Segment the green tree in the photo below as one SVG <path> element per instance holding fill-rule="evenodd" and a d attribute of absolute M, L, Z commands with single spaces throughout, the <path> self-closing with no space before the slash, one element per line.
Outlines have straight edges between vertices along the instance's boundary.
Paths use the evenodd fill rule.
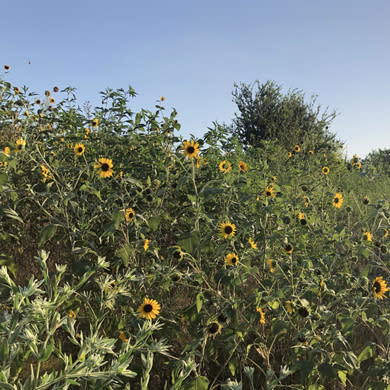
<path fill-rule="evenodd" d="M 287 147 L 299 143 L 305 143 L 312 148 L 334 147 L 338 143 L 335 139 L 335 135 L 328 132 L 328 126 L 336 116 L 336 112 L 329 113 L 326 108 L 321 114 L 321 107 L 316 104 L 316 96 L 311 97 L 310 101 L 306 102 L 304 93 L 300 90 L 295 89 L 283 94 L 281 86 L 272 81 L 267 81 L 262 84 L 257 80 L 251 85 L 243 83 L 235 84 L 232 94 L 239 110 L 236 114 L 230 129 L 239 139 L 243 144 L 257 146 L 264 140 L 277 140 Z"/>
<path fill-rule="evenodd" d="M 369 153 L 366 157 L 363 162 L 369 171 L 374 174 L 380 174 L 390 176 L 390 149 L 378 149 L 380 150 L 375 150 Z"/>

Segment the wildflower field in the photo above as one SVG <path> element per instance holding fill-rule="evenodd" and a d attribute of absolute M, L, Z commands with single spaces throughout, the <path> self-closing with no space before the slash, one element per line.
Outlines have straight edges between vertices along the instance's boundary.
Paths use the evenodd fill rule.
<path fill-rule="evenodd" d="M 390 177 L 370 174 L 357 156 L 346 162 L 339 148 L 322 148 L 309 138 L 295 141 L 287 148 L 276 141 L 263 141 L 260 147 L 245 147 L 216 122 L 201 138 L 182 139 L 175 109 L 168 113 L 162 96 L 153 110 L 131 111 L 131 100 L 136 94 L 133 88 L 103 91 L 101 107 L 77 107 L 72 88 L 48 90 L 39 95 L 9 83 L 5 73 L 0 88 L 0 390 L 82 389 L 256 390 L 261 389 L 390 389 L 390 364 L 389 257 Z"/>

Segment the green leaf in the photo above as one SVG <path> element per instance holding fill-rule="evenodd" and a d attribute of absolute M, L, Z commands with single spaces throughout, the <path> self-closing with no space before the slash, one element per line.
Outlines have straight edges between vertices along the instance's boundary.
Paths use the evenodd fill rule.
<path fill-rule="evenodd" d="M 204 297 L 202 292 L 201 292 L 197 294 L 196 299 L 196 304 L 197 312 L 199 313 L 203 305 Z"/>
<path fill-rule="evenodd" d="M 157 216 L 152 217 L 148 220 L 148 224 L 149 226 L 152 230 L 154 233 L 157 230 L 160 224 L 162 217 L 163 216 L 159 215 Z"/>
<path fill-rule="evenodd" d="M 199 377 L 189 379 L 189 380 L 184 383 L 183 384 L 181 388 L 183 390 L 207 390 L 209 385 L 209 382 L 207 378 L 203 376 L 197 376 Z"/>
<path fill-rule="evenodd" d="M 359 355 L 358 358 L 359 363 L 372 357 L 373 357 L 374 353 L 374 349 L 372 345 L 371 344 L 367 344 L 363 349 Z"/>
<path fill-rule="evenodd" d="M 4 339 L 0 346 L 0 360 L 4 362 L 8 360 L 8 358 L 9 348 L 8 341 L 5 337 Z"/>
<path fill-rule="evenodd" d="M 52 224 L 45 226 L 41 232 L 41 234 L 38 246 L 40 249 L 44 244 L 44 243 L 50 239 L 55 235 L 57 228 L 57 226 Z"/>
<path fill-rule="evenodd" d="M 54 348 L 54 340 L 51 341 L 51 342 L 46 348 L 40 360 L 42 362 L 44 362 L 48 360 L 51 355 Z"/>
<path fill-rule="evenodd" d="M 355 323 L 355 321 L 354 319 L 350 317 L 346 317 L 338 316 L 338 319 L 341 325 L 342 333 L 345 335 L 350 332 L 351 332 Z"/>
<path fill-rule="evenodd" d="M 318 366 L 318 371 L 325 376 L 333 378 L 336 378 L 337 374 L 336 371 L 332 365 L 328 363 L 322 363 L 322 364 Z"/>
<path fill-rule="evenodd" d="M 178 245 L 182 248 L 187 252 L 193 254 L 194 254 L 195 250 L 199 245 L 200 241 L 200 234 L 197 230 L 192 232 L 188 233 L 182 235 L 178 241 Z"/>
<path fill-rule="evenodd" d="M 282 320 L 278 319 L 277 319 L 273 321 L 272 326 L 272 334 L 275 335 L 279 334 L 283 334 L 287 333 L 288 329 L 288 323 Z"/>
<path fill-rule="evenodd" d="M 337 374 L 339 378 L 344 385 L 346 385 L 347 376 L 347 372 L 345 371 L 338 371 Z"/>
<path fill-rule="evenodd" d="M 135 250 L 130 244 L 127 245 L 121 248 L 116 251 L 116 255 L 121 258 L 125 267 L 127 267 L 129 262 L 129 260 L 132 254 L 134 254 Z"/>
<path fill-rule="evenodd" d="M 8 182 L 8 175 L 6 173 L 0 172 L 0 185 L 2 185 Z"/>

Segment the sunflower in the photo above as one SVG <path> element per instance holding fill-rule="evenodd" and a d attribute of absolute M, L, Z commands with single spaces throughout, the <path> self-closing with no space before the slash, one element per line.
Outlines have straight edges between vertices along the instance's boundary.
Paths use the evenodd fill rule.
<path fill-rule="evenodd" d="M 314 153 L 314 151 L 313 150 L 309 150 L 308 153 L 309 154 L 313 155 Z"/>
<path fill-rule="evenodd" d="M 103 158 L 99 158 L 99 161 L 94 164 L 94 168 L 99 170 L 97 172 L 101 177 L 106 178 L 111 177 L 113 174 L 113 169 L 112 171 L 113 165 L 112 161 L 111 159 Z"/>
<path fill-rule="evenodd" d="M 125 218 L 127 222 L 131 222 L 134 219 L 135 215 L 135 211 L 131 208 L 127 208 L 125 211 Z"/>
<path fill-rule="evenodd" d="M 45 91 L 45 96 L 49 97 L 51 94 L 52 93 L 48 90 Z"/>
<path fill-rule="evenodd" d="M 296 144 L 294 148 L 294 150 L 297 154 L 298 153 L 302 150 L 301 149 L 300 145 Z"/>
<path fill-rule="evenodd" d="M 276 193 L 275 195 L 274 190 L 272 186 L 267 186 L 264 191 L 264 195 L 265 193 L 266 197 L 274 198 L 276 197 Z"/>
<path fill-rule="evenodd" d="M 249 171 L 248 170 L 248 166 L 245 162 L 241 161 L 239 161 L 238 166 L 240 170 L 240 171 L 245 172 Z"/>
<path fill-rule="evenodd" d="M 219 230 L 221 235 L 225 238 L 232 237 L 234 236 L 236 231 L 236 227 L 235 224 L 232 224 L 228 222 L 224 222 L 220 224 Z"/>
<path fill-rule="evenodd" d="M 76 315 L 73 310 L 69 310 L 69 311 L 68 315 L 70 319 L 75 319 L 76 317 Z"/>
<path fill-rule="evenodd" d="M 14 87 L 14 92 L 15 94 L 19 94 L 20 92 L 20 91 L 19 87 Z"/>
<path fill-rule="evenodd" d="M 363 235 L 363 240 L 366 241 L 370 241 L 371 243 L 372 239 L 372 235 L 371 233 L 367 231 L 368 232 L 364 232 Z"/>
<path fill-rule="evenodd" d="M 0 167 L 5 167 L 9 164 L 8 163 L 7 161 L 0 161 Z"/>
<path fill-rule="evenodd" d="M 3 151 L 4 151 L 4 153 L 8 158 L 10 155 L 11 151 L 10 147 L 6 146 Z"/>
<path fill-rule="evenodd" d="M 50 170 L 46 167 L 43 165 L 41 165 L 41 169 L 43 177 L 42 182 L 45 183 L 47 179 L 51 179 L 53 178 L 50 174 Z"/>
<path fill-rule="evenodd" d="M 325 165 L 322 169 L 322 173 L 325 175 L 328 175 L 330 171 L 330 169 L 326 166 Z"/>
<path fill-rule="evenodd" d="M 58 91 L 59 93 L 59 88 L 60 87 L 57 86 L 53 87 L 53 92 L 57 93 Z"/>
<path fill-rule="evenodd" d="M 85 146 L 83 144 L 79 143 L 74 146 L 74 153 L 78 156 L 79 156 L 83 155 L 85 150 Z"/>
<path fill-rule="evenodd" d="M 98 118 L 97 120 L 96 118 L 91 121 L 91 126 L 96 128 L 96 126 L 97 128 L 99 123 Z"/>
<path fill-rule="evenodd" d="M 286 244 L 284 247 L 285 250 L 287 254 L 292 254 L 293 250 L 293 248 L 291 244 Z"/>
<path fill-rule="evenodd" d="M 174 259 L 178 260 L 182 260 L 184 253 L 181 249 L 181 248 L 179 245 L 176 250 L 173 253 L 173 255 Z"/>
<path fill-rule="evenodd" d="M 250 236 L 248 241 L 250 244 L 251 248 L 256 250 L 257 248 L 258 250 L 257 245 L 254 241 L 253 241 L 251 237 Z"/>
<path fill-rule="evenodd" d="M 150 240 L 149 239 L 145 239 L 144 242 L 143 247 L 144 251 L 147 251 L 149 247 Z"/>
<path fill-rule="evenodd" d="M 333 198 L 333 202 L 332 202 L 334 207 L 336 208 L 340 208 L 342 205 L 343 201 L 343 197 L 341 193 L 336 193 Z"/>
<path fill-rule="evenodd" d="M 307 196 L 303 196 L 303 200 L 306 208 L 309 207 L 309 198 Z"/>
<path fill-rule="evenodd" d="M 221 161 L 219 165 L 219 169 L 221 172 L 226 173 L 230 171 L 231 169 L 231 163 L 225 160 Z"/>
<path fill-rule="evenodd" d="M 214 338 L 218 335 L 216 334 L 221 334 L 222 329 L 222 325 L 218 322 L 214 322 L 210 324 L 208 328 L 208 334 L 212 337 Z"/>
<path fill-rule="evenodd" d="M 52 96 L 49 100 L 50 103 L 53 104 L 55 103 L 55 100 Z"/>
<path fill-rule="evenodd" d="M 361 166 L 361 162 L 359 162 L 355 164 L 355 168 L 359 170 L 360 170 L 362 165 Z"/>
<path fill-rule="evenodd" d="M 268 259 L 267 262 L 267 264 L 269 268 L 271 273 L 274 273 L 275 269 L 274 265 L 274 261 L 272 259 Z"/>
<path fill-rule="evenodd" d="M 9 72 L 10 66 L 6 64 L 5 66 L 4 64 L 4 68 L 7 72 L 8 70 Z"/>
<path fill-rule="evenodd" d="M 368 196 L 365 196 L 363 200 L 363 204 L 368 205 L 370 202 L 370 200 Z"/>
<path fill-rule="evenodd" d="M 16 141 L 16 146 L 15 150 L 16 152 L 20 152 L 24 150 L 26 143 L 26 141 L 24 139 L 20 138 Z"/>
<path fill-rule="evenodd" d="M 291 158 L 293 156 L 292 152 L 288 152 L 288 158 Z"/>
<path fill-rule="evenodd" d="M 263 310 L 261 309 L 263 308 L 258 307 L 255 309 L 259 312 L 260 316 L 259 322 L 262 324 L 265 324 L 266 320 L 265 319 L 265 314 Z"/>
<path fill-rule="evenodd" d="M 139 311 L 139 316 L 146 319 L 150 320 L 154 319 L 158 314 L 159 316 L 160 310 L 161 308 L 159 303 L 155 300 L 154 299 L 144 298 L 144 302 L 141 304 L 137 310 L 138 313 Z"/>
<path fill-rule="evenodd" d="M 188 157 L 189 159 L 196 158 L 200 150 L 199 147 L 199 143 L 194 141 L 195 140 L 191 140 L 191 142 L 185 141 L 184 140 L 184 144 L 180 147 L 184 150 L 184 155 Z"/>
<path fill-rule="evenodd" d="M 163 96 L 161 96 L 160 101 L 164 101 L 165 99 L 165 97 Z"/>
<path fill-rule="evenodd" d="M 225 261 L 225 265 L 232 266 L 232 265 L 237 266 L 239 261 L 239 259 L 237 255 L 233 253 L 228 253 L 230 254 L 227 254 L 224 260 Z"/>
<path fill-rule="evenodd" d="M 374 295 L 375 298 L 383 299 L 384 296 L 387 291 L 389 291 L 389 289 L 387 286 L 386 281 L 384 281 L 382 276 L 378 277 L 376 277 L 372 284 Z"/>

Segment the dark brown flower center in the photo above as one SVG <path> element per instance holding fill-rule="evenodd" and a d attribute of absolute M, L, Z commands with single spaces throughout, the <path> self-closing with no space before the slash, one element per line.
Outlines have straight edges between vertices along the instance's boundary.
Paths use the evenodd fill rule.
<path fill-rule="evenodd" d="M 230 226 L 225 226 L 224 231 L 226 234 L 231 234 L 233 231 L 232 227 Z"/>
<path fill-rule="evenodd" d="M 109 165 L 107 163 L 103 163 L 101 166 L 101 170 L 105 172 L 109 170 Z"/>
<path fill-rule="evenodd" d="M 78 150 L 78 153 L 82 153 L 83 149 L 84 148 L 80 147 L 76 150 Z"/>
<path fill-rule="evenodd" d="M 152 311 L 153 309 L 152 305 L 148 304 L 146 304 L 145 306 L 144 304 L 143 311 L 146 313 L 148 313 Z"/>
<path fill-rule="evenodd" d="M 380 283 L 376 281 L 373 286 L 374 289 L 376 293 L 380 293 L 381 289 L 381 287 Z"/>
<path fill-rule="evenodd" d="M 266 196 L 270 197 L 272 194 L 272 192 L 270 191 L 266 191 Z"/>
<path fill-rule="evenodd" d="M 195 152 L 195 148 L 193 146 L 189 146 L 187 147 L 187 151 L 189 154 L 193 154 Z"/>
<path fill-rule="evenodd" d="M 235 264 L 237 262 L 237 258 L 235 257 L 234 256 L 231 260 L 232 264 Z"/>
<path fill-rule="evenodd" d="M 212 323 L 209 328 L 209 332 L 210 334 L 214 334 L 218 331 L 219 327 L 217 323 Z"/>
<path fill-rule="evenodd" d="M 334 200 L 334 203 L 338 203 L 339 202 L 339 198 L 337 196 Z"/>
<path fill-rule="evenodd" d="M 307 317 L 309 313 L 308 310 L 304 307 L 300 307 L 298 311 L 299 314 L 303 317 Z"/>
<path fill-rule="evenodd" d="M 292 246 L 289 244 L 288 243 L 285 247 L 285 249 L 288 253 L 289 252 L 292 250 Z"/>

